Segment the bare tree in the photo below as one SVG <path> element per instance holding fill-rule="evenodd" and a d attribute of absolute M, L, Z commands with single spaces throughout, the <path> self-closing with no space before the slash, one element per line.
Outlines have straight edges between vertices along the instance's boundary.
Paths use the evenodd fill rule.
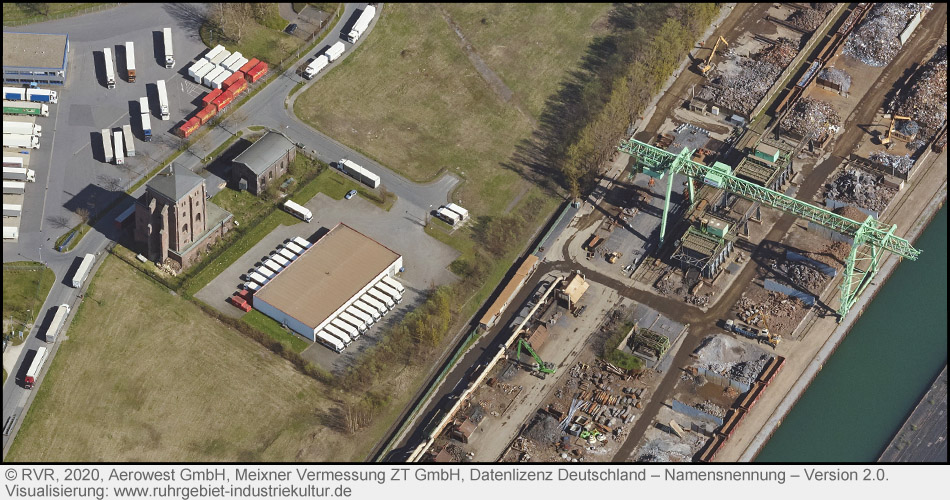
<path fill-rule="evenodd" d="M 47 217 L 47 221 L 54 227 L 59 229 L 70 227 L 70 220 L 67 216 L 61 215 Z"/>
<path fill-rule="evenodd" d="M 101 174 L 97 176 L 97 181 L 105 188 L 111 191 L 118 191 L 122 189 L 122 183 L 120 178 Z"/>
<path fill-rule="evenodd" d="M 77 208 L 76 213 L 80 218 L 81 223 L 83 224 L 87 223 L 90 217 L 90 210 L 84 207 L 79 207 L 81 208 Z"/>

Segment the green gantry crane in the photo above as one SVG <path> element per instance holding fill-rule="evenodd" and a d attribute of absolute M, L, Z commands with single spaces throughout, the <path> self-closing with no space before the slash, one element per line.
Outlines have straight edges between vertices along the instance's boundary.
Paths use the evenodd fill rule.
<path fill-rule="evenodd" d="M 554 364 L 549 362 L 545 363 L 524 338 L 519 338 L 517 350 L 517 359 L 520 363 L 522 345 L 533 358 L 537 364 L 537 370 L 543 374 L 555 374 L 555 369 Z"/>
<path fill-rule="evenodd" d="M 693 151 L 685 149 L 677 155 L 631 138 L 622 142 L 618 149 L 636 158 L 637 170 L 655 178 L 668 180 L 661 223 L 659 247 L 663 245 L 665 234 L 674 174 L 680 173 L 714 187 L 816 223 L 853 238 L 852 248 L 847 259 L 841 289 L 841 297 L 837 321 L 842 321 L 859 296 L 875 276 L 882 253 L 886 250 L 904 258 L 916 260 L 921 253 L 907 241 L 894 235 L 896 224 L 889 227 L 869 216 L 864 222 L 858 222 L 732 175 L 731 166 L 718 162 L 708 166 L 691 160 Z M 690 201 L 694 201 L 694 189 L 691 180 L 689 184 Z"/>

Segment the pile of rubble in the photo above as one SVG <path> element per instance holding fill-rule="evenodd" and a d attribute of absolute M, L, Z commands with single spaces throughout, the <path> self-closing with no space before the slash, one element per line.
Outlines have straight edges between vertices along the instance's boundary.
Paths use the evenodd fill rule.
<path fill-rule="evenodd" d="M 833 83 L 839 86 L 841 92 L 845 93 L 849 92 L 850 87 L 852 80 L 851 76 L 846 72 L 840 69 L 832 67 L 826 67 L 819 72 L 817 78 L 823 80 Z"/>
<path fill-rule="evenodd" d="M 836 4 L 834 3 L 810 3 L 810 7 L 820 12 L 821 14 L 826 15 L 831 12 L 834 8 Z"/>
<path fill-rule="evenodd" d="M 816 293 L 820 291 L 826 280 L 827 276 L 819 271 L 807 265 L 800 263 L 796 263 L 787 267 L 786 275 L 791 282 L 798 287 L 811 293 Z"/>
<path fill-rule="evenodd" d="M 901 48 L 899 36 L 907 25 L 908 21 L 923 8 L 923 4 L 917 3 L 879 3 L 874 6 L 867 16 L 861 23 L 849 36 L 845 44 L 844 53 L 855 58 L 872 67 L 882 67 L 888 64 Z"/>
<path fill-rule="evenodd" d="M 795 312 L 805 308 L 805 304 L 798 299 L 776 292 L 768 291 L 764 300 L 760 304 L 745 296 L 741 297 L 736 303 L 737 317 L 741 320 L 755 327 L 765 327 L 764 317 L 768 317 L 771 323 L 775 319 L 792 317 Z M 770 323 L 771 327 L 777 326 Z"/>
<path fill-rule="evenodd" d="M 921 70 L 910 89 L 903 89 L 894 96 L 889 105 L 890 109 L 896 114 L 913 117 L 924 129 L 925 139 L 929 140 L 941 127 L 946 120 L 947 114 L 947 45 L 943 45 Z"/>
<path fill-rule="evenodd" d="M 830 103 L 809 97 L 804 97 L 799 100 L 784 118 L 781 123 L 781 127 L 803 137 L 823 137 L 826 133 L 837 131 L 841 123 L 841 117 Z"/>
<path fill-rule="evenodd" d="M 762 354 L 758 359 L 750 361 L 741 362 L 733 365 L 729 372 L 729 377 L 732 379 L 747 385 L 751 385 L 755 381 L 762 370 L 771 358 L 768 354 Z"/>
<path fill-rule="evenodd" d="M 807 32 L 811 32 L 818 28 L 825 18 L 827 14 L 812 8 L 806 8 L 798 10 L 790 15 L 786 20 L 790 24 L 799 28 Z"/>
<path fill-rule="evenodd" d="M 705 295 L 696 295 L 690 294 L 685 297 L 685 301 L 690 304 L 701 307 L 705 307 L 709 301 L 709 296 Z"/>
<path fill-rule="evenodd" d="M 905 174 L 909 172 L 914 165 L 914 161 L 907 154 L 903 155 L 894 155 L 881 151 L 874 151 L 869 155 L 869 159 L 874 162 L 896 170 L 898 172 Z"/>
<path fill-rule="evenodd" d="M 727 411 L 726 409 L 708 400 L 703 401 L 703 402 L 695 404 L 694 407 L 708 414 L 722 418 L 726 415 Z"/>
<path fill-rule="evenodd" d="M 782 38 L 775 43 L 751 57 L 741 57 L 737 64 L 740 70 L 736 73 L 727 75 L 717 71 L 717 75 L 713 80 L 713 85 L 703 86 L 697 94 L 698 98 L 737 112 L 747 114 L 751 112 L 772 86 L 784 69 L 791 63 L 798 51 L 797 44 L 790 39 Z"/>
<path fill-rule="evenodd" d="M 532 424 L 524 434 L 524 436 L 540 444 L 556 444 L 561 435 L 561 430 L 558 421 L 553 416 L 546 414 L 538 414 Z"/>
<path fill-rule="evenodd" d="M 880 182 L 881 176 L 856 169 L 848 168 L 841 172 L 838 176 L 829 186 L 826 196 L 835 200 L 847 203 L 852 203 L 863 208 L 878 212 L 882 212 L 897 191 Z M 874 159 L 874 154 L 872 154 L 872 161 L 879 161 Z"/>

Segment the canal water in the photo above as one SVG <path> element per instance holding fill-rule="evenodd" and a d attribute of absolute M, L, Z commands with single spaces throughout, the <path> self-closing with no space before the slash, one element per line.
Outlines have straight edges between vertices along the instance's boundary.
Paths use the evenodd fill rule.
<path fill-rule="evenodd" d="M 947 207 L 943 206 L 914 245 L 923 252 L 917 261 L 905 261 L 899 265 L 838 348 L 756 458 L 756 462 L 872 462 L 876 460 L 947 362 Z"/>

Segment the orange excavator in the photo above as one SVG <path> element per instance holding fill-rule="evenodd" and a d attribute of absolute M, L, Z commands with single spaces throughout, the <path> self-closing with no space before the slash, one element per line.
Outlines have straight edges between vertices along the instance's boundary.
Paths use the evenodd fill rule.
<path fill-rule="evenodd" d="M 712 60 L 718 48 L 720 42 L 728 46 L 728 42 L 721 36 L 720 36 L 717 41 L 713 48 L 711 53 L 707 59 L 700 68 L 702 75 L 706 76 L 708 72 L 712 69 Z"/>
<path fill-rule="evenodd" d="M 881 145 L 889 145 L 892 141 L 891 136 L 894 131 L 895 123 L 896 125 L 897 120 L 911 120 L 912 118 L 904 116 L 893 114 L 891 120 L 889 127 L 884 137 L 881 138 Z"/>

